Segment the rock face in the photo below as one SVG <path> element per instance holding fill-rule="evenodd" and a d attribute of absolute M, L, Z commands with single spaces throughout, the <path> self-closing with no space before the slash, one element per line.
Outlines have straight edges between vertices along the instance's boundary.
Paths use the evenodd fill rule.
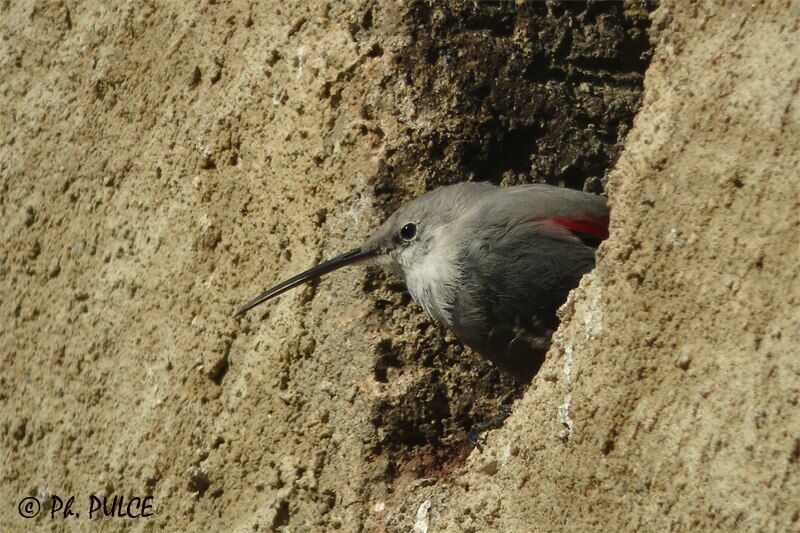
<path fill-rule="evenodd" d="M 0 498 L 13 510 L 23 497 L 76 496 L 76 510 L 88 512 L 88 495 L 155 496 L 155 515 L 136 523 L 158 529 L 516 530 L 733 527 L 779 529 L 799 527 L 800 369 L 798 190 L 798 25 L 790 4 L 714 7 L 620 3 L 406 3 L 212 2 L 186 5 L 87 3 L 9 3 L 3 7 L 0 82 L 0 304 L 0 455 L 3 459 Z M 563 309 L 563 324 L 544 365 L 481 454 L 465 444 L 464 431 L 522 390 L 431 323 L 405 293 L 399 280 L 378 270 L 353 268 L 288 294 L 237 321 L 231 311 L 275 281 L 357 244 L 399 203 L 433 186 L 470 179 L 509 184 L 541 180 L 610 194 L 612 235 L 601 249 L 598 265 Z M 0 515 L 0 530 L 48 524 L 48 511 L 30 522 L 9 511 Z M 106 527 L 122 527 L 121 519 L 104 518 Z"/>

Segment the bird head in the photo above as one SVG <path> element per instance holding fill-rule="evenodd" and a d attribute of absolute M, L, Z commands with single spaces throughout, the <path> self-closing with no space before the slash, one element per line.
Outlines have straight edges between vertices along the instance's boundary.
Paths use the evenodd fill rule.
<path fill-rule="evenodd" d="M 422 261 L 431 250 L 435 237 L 449 224 L 471 205 L 470 199 L 483 188 L 492 187 L 487 184 L 465 183 L 436 189 L 403 205 L 394 212 L 362 246 L 324 262 L 269 289 L 237 310 L 234 316 L 239 316 L 256 306 L 297 286 L 349 265 L 363 263 L 371 263 L 391 268 L 402 275 L 413 265 Z"/>

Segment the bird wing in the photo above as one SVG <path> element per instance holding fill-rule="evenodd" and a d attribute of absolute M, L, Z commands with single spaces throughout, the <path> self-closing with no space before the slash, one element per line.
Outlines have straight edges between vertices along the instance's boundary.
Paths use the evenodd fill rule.
<path fill-rule="evenodd" d="M 553 321 L 555 309 L 565 302 L 568 293 L 594 265 L 594 248 L 584 242 L 583 238 L 603 239 L 607 234 L 608 209 L 603 198 L 585 193 L 546 186 L 520 186 L 498 190 L 492 198 L 487 198 L 466 218 L 459 229 L 461 253 L 458 262 L 462 270 L 462 287 L 455 303 L 453 329 L 457 336 L 483 353 L 494 353 L 502 348 L 490 333 L 496 327 L 513 328 L 536 316 Z"/>
<path fill-rule="evenodd" d="M 608 237 L 609 213 L 606 199 L 600 196 L 575 190 L 539 184 L 532 184 L 496 189 L 490 198 L 480 207 L 482 212 L 474 214 L 476 219 L 484 218 L 514 227 L 519 225 L 532 226 L 533 232 L 555 239 L 571 242 L 576 244 L 581 243 L 594 247 Z"/>

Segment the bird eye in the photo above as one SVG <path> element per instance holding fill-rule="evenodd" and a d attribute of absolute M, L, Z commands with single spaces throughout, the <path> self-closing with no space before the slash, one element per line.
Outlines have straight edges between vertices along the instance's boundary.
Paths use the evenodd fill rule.
<path fill-rule="evenodd" d="M 416 234 L 417 228 L 416 224 L 412 223 L 407 223 L 409 224 L 404 225 L 400 231 L 400 236 L 402 239 L 407 241 L 412 239 Z"/>

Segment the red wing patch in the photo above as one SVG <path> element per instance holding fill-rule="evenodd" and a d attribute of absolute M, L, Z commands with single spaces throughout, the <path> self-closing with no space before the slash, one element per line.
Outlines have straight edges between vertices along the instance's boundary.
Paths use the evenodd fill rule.
<path fill-rule="evenodd" d="M 603 240 L 609 236 L 608 227 L 609 221 L 608 217 L 600 217 L 584 216 L 584 218 L 578 219 L 574 219 L 563 217 L 535 217 L 535 220 L 542 221 L 546 221 L 564 228 L 575 234 L 588 236 Z"/>

